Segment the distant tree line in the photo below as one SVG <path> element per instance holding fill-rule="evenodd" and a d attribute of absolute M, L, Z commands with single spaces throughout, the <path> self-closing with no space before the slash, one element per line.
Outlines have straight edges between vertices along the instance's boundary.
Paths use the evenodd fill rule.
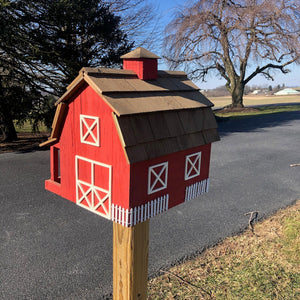
<path fill-rule="evenodd" d="M 270 93 L 268 94 L 273 94 L 280 90 L 284 89 L 285 88 L 285 84 L 280 85 L 280 84 L 272 86 L 273 85 L 249 85 L 245 86 L 244 92 L 244 96 L 252 93 L 257 90 L 260 91 L 264 91 Z M 219 97 L 230 96 L 230 94 L 226 87 L 227 86 L 221 86 L 203 91 L 204 94 L 209 97 Z"/>

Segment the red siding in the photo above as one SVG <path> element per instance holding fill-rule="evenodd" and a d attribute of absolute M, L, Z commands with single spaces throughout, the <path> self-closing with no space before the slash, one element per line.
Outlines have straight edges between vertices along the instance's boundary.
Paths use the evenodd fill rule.
<path fill-rule="evenodd" d="M 142 59 L 124 59 L 123 62 L 123 68 L 126 70 L 132 70 L 137 74 L 138 78 L 144 80 L 148 80 L 157 79 L 157 59 L 144 59 L 140 58 Z"/>
<path fill-rule="evenodd" d="M 108 174 L 112 174 L 110 203 L 116 206 L 111 216 L 116 222 L 133 225 L 169 208 L 173 207 L 196 196 L 194 186 L 199 187 L 199 182 L 206 182 L 209 177 L 209 167 L 211 146 L 210 144 L 179 152 L 131 165 L 127 163 L 124 152 L 112 116 L 113 111 L 99 96 L 91 87 L 86 85 L 80 89 L 69 104 L 69 108 L 60 139 L 59 143 L 51 147 L 51 179 L 45 182 L 45 188 L 76 203 L 76 190 L 82 193 L 79 197 L 81 200 L 80 204 L 86 208 L 89 207 L 88 201 L 94 198 L 87 198 L 95 192 L 85 192 L 91 187 L 95 189 L 100 186 L 105 190 L 109 189 Z M 168 162 L 167 179 L 167 188 L 148 190 L 149 167 L 158 165 L 158 169 L 166 170 L 164 165 L 159 165 Z M 93 127 L 93 122 L 98 122 L 99 116 L 99 146 L 82 143 L 81 136 L 80 118 L 81 114 L 93 129 L 89 129 L 97 135 L 97 126 Z M 186 157 L 201 151 L 201 164 L 200 173 L 189 179 L 185 180 Z M 86 185 L 81 190 L 76 184 L 76 176 L 84 183 L 93 182 L 90 186 Z M 107 217 L 104 206 L 109 209 L 107 200 L 96 212 Z M 86 139 L 82 138 L 84 142 L 93 143 L 94 139 L 90 136 Z M 105 191 L 97 190 L 102 200 L 105 195 Z M 136 211 L 129 210 L 146 204 L 143 208 Z M 159 205 L 164 205 L 168 202 L 168 206 L 159 208 Z M 92 180 L 91 165 L 94 173 Z M 76 155 L 78 168 L 76 173 Z M 155 180 L 156 175 L 151 174 Z M 157 208 L 153 209 L 152 204 Z"/>
<path fill-rule="evenodd" d="M 195 183 L 209 178 L 209 168 L 211 148 L 211 144 L 206 145 L 183 151 L 147 161 L 136 163 L 131 166 L 130 191 L 130 207 L 134 207 L 139 206 L 164 195 L 169 194 L 169 208 L 170 208 L 184 202 L 185 196 L 185 188 Z M 167 188 L 148 195 L 148 171 L 149 167 L 159 164 L 164 162 L 168 162 L 168 173 Z M 200 175 L 187 180 L 185 180 L 185 162 L 186 156 L 197 152 L 201 152 L 201 164 Z"/>
<path fill-rule="evenodd" d="M 85 86 L 75 95 L 74 100 L 70 102 L 68 114 L 64 125 L 60 139 L 60 168 L 61 178 L 60 191 L 55 184 L 55 190 L 51 188 L 51 184 L 47 183 L 46 188 L 57 193 L 63 197 L 76 203 L 75 156 L 77 155 L 95 161 L 112 166 L 112 202 L 127 208 L 129 200 L 129 175 L 130 168 L 127 162 L 113 121 L 111 108 L 102 100 L 90 86 Z M 90 116 L 100 117 L 100 147 L 97 146 L 81 143 L 80 138 L 80 114 Z M 90 177 L 90 173 L 82 168 L 81 172 L 82 176 Z M 86 175 L 82 174 L 86 172 Z"/>

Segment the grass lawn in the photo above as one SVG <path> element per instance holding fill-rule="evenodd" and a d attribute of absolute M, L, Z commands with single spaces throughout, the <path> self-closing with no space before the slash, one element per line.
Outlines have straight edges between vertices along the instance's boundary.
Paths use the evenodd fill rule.
<path fill-rule="evenodd" d="M 215 247 L 207 250 L 197 258 L 162 272 L 162 276 L 152 279 L 148 284 L 148 299 L 234 299 L 238 300 L 243 299 L 271 299 L 275 300 L 284 299 L 288 300 L 295 299 L 300 299 L 300 200 L 295 205 L 280 211 L 271 217 L 254 225 L 253 232 L 249 229 L 241 235 L 228 238 Z"/>
<path fill-rule="evenodd" d="M 223 110 L 215 110 L 214 112 L 216 116 L 220 117 L 233 119 L 234 118 L 241 118 L 250 117 L 256 115 L 263 115 L 276 113 L 294 111 L 300 111 L 300 104 L 297 104 L 293 105 L 281 105 L 263 106 L 255 108 L 247 108 L 242 111 L 235 111 L 227 110 L 229 111 Z"/>
<path fill-rule="evenodd" d="M 18 125 L 20 124 L 15 123 L 15 126 L 17 133 L 31 133 L 32 131 L 32 126 L 30 122 L 28 121 L 27 121 L 22 125 Z M 39 132 L 42 133 L 46 133 L 49 131 L 43 123 L 40 123 L 39 126 Z"/>
<path fill-rule="evenodd" d="M 0 154 L 3 153 L 19 151 L 24 152 L 40 149 L 39 144 L 47 140 L 47 138 L 50 134 L 45 126 L 42 123 L 39 127 L 39 131 L 41 132 L 36 133 L 32 133 L 32 128 L 29 120 L 22 125 L 15 124 L 16 129 L 18 137 L 19 138 L 15 141 L 9 142 L 0 142 Z M 1 135 L 0 138 L 1 140 Z"/>
<path fill-rule="evenodd" d="M 267 105 L 274 104 L 285 104 L 296 103 L 300 104 L 300 95 L 275 96 L 253 95 L 245 95 L 244 98 L 244 105 L 247 106 Z M 227 105 L 231 104 L 231 98 L 230 96 L 227 96 L 223 97 L 209 97 L 209 100 L 213 102 L 215 106 L 215 108 L 221 108 L 226 106 Z"/>

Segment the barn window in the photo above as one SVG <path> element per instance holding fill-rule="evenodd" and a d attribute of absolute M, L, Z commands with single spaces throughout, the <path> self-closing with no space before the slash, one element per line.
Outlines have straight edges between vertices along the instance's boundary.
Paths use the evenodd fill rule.
<path fill-rule="evenodd" d="M 168 170 L 168 162 L 165 162 L 149 167 L 148 172 L 148 194 L 152 194 L 153 193 L 167 188 Z"/>
<path fill-rule="evenodd" d="M 185 180 L 188 180 L 192 178 L 196 177 L 200 175 L 201 161 L 201 152 L 199 152 L 186 156 L 185 167 Z"/>
<path fill-rule="evenodd" d="M 52 180 L 58 183 L 61 183 L 60 170 L 60 149 L 57 147 L 53 146 L 52 148 L 51 146 L 51 173 L 52 171 L 51 178 Z"/>
<path fill-rule="evenodd" d="M 80 139 L 81 143 L 97 146 L 100 146 L 100 122 L 99 117 L 83 115 L 80 115 Z"/>

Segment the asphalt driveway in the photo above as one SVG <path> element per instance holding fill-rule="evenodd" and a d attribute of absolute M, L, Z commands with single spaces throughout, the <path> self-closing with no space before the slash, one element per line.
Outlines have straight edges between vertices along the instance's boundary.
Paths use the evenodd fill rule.
<path fill-rule="evenodd" d="M 49 151 L 38 152 L 0 154 L 0 299 L 101 299 L 112 292 L 112 223 L 44 190 L 44 180 L 49 178 Z M 210 178 L 210 192 L 198 199 L 176 207 L 150 221 L 150 241 L 149 276 L 157 274 L 160 268 L 165 268 L 193 256 L 227 236 L 241 231 L 247 226 L 248 217 L 243 214 L 252 211 L 260 211 L 259 216 L 263 217 L 300 199 L 300 167 L 289 167 L 294 163 L 300 163 L 300 112 L 290 112 L 220 123 L 221 141 L 213 144 Z"/>

